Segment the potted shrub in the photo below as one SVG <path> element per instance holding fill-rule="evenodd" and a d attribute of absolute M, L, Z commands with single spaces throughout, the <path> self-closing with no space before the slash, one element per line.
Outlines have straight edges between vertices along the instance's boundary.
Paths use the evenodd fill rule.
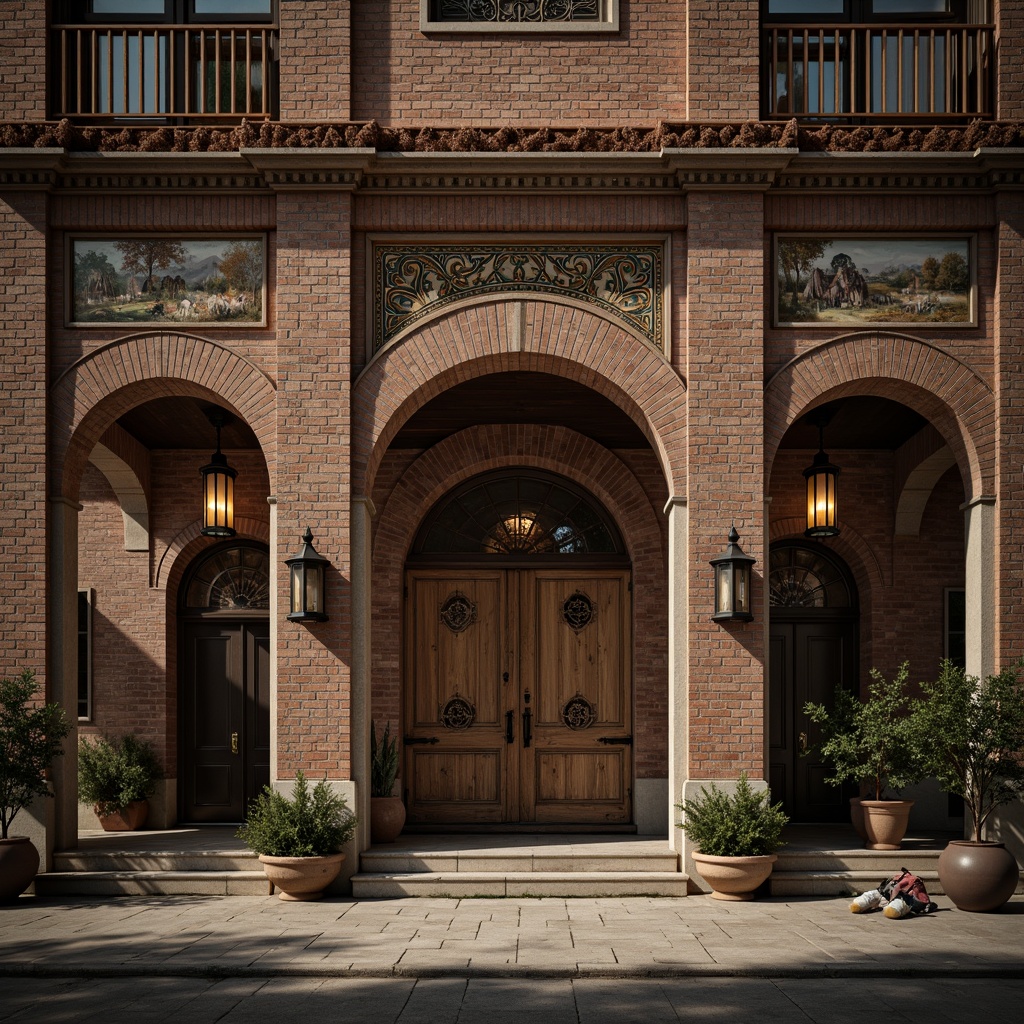
<path fill-rule="evenodd" d="M 835 785 L 850 782 L 865 786 L 868 794 L 860 801 L 867 848 L 877 850 L 899 850 L 914 802 L 885 797 L 887 793 L 918 782 L 925 774 L 921 761 L 917 730 L 912 715 L 915 703 L 907 691 L 908 665 L 905 661 L 892 680 L 888 680 L 876 669 L 872 669 L 867 700 L 861 700 L 841 686 L 836 689 L 832 708 L 811 703 L 806 704 L 804 710 L 812 722 L 819 724 L 822 730 L 821 757 L 833 765 L 833 773 L 826 781 Z"/>
<path fill-rule="evenodd" d="M 72 729 L 59 705 L 55 703 L 31 704 L 39 688 L 31 670 L 24 670 L 18 678 L 0 680 L 0 903 L 13 901 L 27 888 L 38 871 L 40 854 L 27 836 L 10 836 L 10 826 L 19 812 L 30 805 L 37 796 L 52 796 L 45 774 L 54 758 L 63 753 L 62 742 Z"/>
<path fill-rule="evenodd" d="M 734 794 L 729 794 L 716 786 L 704 787 L 697 798 L 676 805 L 684 814 L 679 826 L 696 848 L 692 856 L 700 875 L 712 889 L 711 897 L 722 900 L 744 901 L 753 899 L 754 892 L 769 876 L 777 858 L 774 851 L 782 845 L 781 832 L 788 820 L 779 803 L 772 806 L 768 789 L 755 794 L 749 784 L 747 774 L 742 772 Z"/>
<path fill-rule="evenodd" d="M 944 790 L 961 796 L 971 818 L 971 838 L 951 841 L 939 857 L 939 876 L 945 892 L 958 908 L 971 911 L 996 910 L 1011 897 L 1020 879 L 1017 861 L 1002 843 L 984 840 L 989 820 L 995 809 L 1024 793 L 1024 688 L 1019 677 L 1021 662 L 982 682 L 946 660 L 936 681 L 921 683 L 923 697 L 915 714 L 916 725 L 924 739 L 922 759 L 928 773 L 936 776 Z"/>
<path fill-rule="evenodd" d="M 343 798 L 334 793 L 326 781 L 322 779 L 310 790 L 304 774 L 298 771 L 290 800 L 268 786 L 250 805 L 246 821 L 236 834 L 259 856 L 272 887 L 278 887 L 281 900 L 309 901 L 321 899 L 324 889 L 339 875 L 344 856 L 340 848 L 352 838 L 357 822 Z"/>
<path fill-rule="evenodd" d="M 127 734 L 117 740 L 97 739 L 93 744 L 84 739 L 79 750 L 78 788 L 80 802 L 92 804 L 103 828 L 109 831 L 131 831 L 142 828 L 148 814 L 148 799 L 154 792 L 161 773 L 154 751 L 150 744 L 131 734 Z"/>
<path fill-rule="evenodd" d="M 392 794 L 397 776 L 399 758 L 396 738 L 390 738 L 390 722 L 386 725 L 380 742 L 378 743 L 374 724 L 371 719 L 370 741 L 371 773 L 370 830 L 372 843 L 394 843 L 405 824 L 406 812 L 401 798 Z"/>

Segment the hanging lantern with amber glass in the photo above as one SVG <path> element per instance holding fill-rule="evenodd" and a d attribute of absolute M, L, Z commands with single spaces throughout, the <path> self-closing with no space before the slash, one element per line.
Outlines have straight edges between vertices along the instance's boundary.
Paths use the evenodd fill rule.
<path fill-rule="evenodd" d="M 313 536 L 308 526 L 303 536 L 303 548 L 297 556 L 286 560 L 290 575 L 290 609 L 287 618 L 292 621 L 326 621 L 328 617 L 325 612 L 325 569 L 330 564 L 328 560 L 319 554 L 313 546 Z"/>
<path fill-rule="evenodd" d="M 227 538 L 235 536 L 234 521 L 234 486 L 236 471 L 229 466 L 226 458 L 221 451 L 220 437 L 225 418 L 220 409 L 209 413 L 209 418 L 217 433 L 217 449 L 206 466 L 201 469 L 203 493 L 203 526 L 200 532 L 205 536 Z"/>
<path fill-rule="evenodd" d="M 723 554 L 709 561 L 715 572 L 715 585 L 713 621 L 750 621 L 754 618 L 751 609 L 751 568 L 757 560 L 743 552 L 738 543 L 739 535 L 733 526 L 728 537 L 729 544 Z"/>
<path fill-rule="evenodd" d="M 819 451 L 814 458 L 811 466 L 804 470 L 807 503 L 805 536 L 809 538 L 824 538 L 837 536 L 839 532 L 837 512 L 837 485 L 840 469 L 829 462 L 829 458 L 824 449 L 823 436 L 824 424 L 820 419 L 817 424 L 819 429 Z"/>

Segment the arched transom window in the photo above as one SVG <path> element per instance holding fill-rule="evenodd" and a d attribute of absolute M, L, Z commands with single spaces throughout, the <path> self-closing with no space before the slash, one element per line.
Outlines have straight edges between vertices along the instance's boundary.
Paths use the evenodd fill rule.
<path fill-rule="evenodd" d="M 192 612 L 241 612 L 269 610 L 270 587 L 269 556 L 263 548 L 250 545 L 233 545 L 216 549 L 193 569 L 186 586 L 183 607 Z"/>
<path fill-rule="evenodd" d="M 849 609 L 856 603 L 846 574 L 840 566 L 819 549 L 801 544 L 782 544 L 772 545 L 770 554 L 769 579 L 770 605 L 774 608 L 814 608 Z"/>
<path fill-rule="evenodd" d="M 529 469 L 478 476 L 441 501 L 426 518 L 413 546 L 413 556 L 495 556 L 499 557 L 621 555 L 624 550 L 618 531 L 595 499 L 572 482 L 552 474 Z"/>

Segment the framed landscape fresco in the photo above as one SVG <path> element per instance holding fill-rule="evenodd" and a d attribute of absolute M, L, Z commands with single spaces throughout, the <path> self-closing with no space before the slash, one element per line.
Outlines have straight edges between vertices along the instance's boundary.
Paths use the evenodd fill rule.
<path fill-rule="evenodd" d="M 817 325 L 850 327 L 895 325 L 977 326 L 974 243 L 973 236 L 857 236 L 816 234 L 777 235 L 775 241 L 773 260 L 775 326 Z"/>
<path fill-rule="evenodd" d="M 207 237 L 135 234 L 119 236 L 73 236 L 69 243 L 68 264 L 71 269 L 68 305 L 68 325 L 153 324 L 265 324 L 266 243 L 263 235 Z"/>

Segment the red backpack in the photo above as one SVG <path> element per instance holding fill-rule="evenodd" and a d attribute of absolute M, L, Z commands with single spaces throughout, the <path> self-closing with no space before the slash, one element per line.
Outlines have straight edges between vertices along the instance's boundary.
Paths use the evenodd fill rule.
<path fill-rule="evenodd" d="M 904 867 L 901 872 L 882 882 L 879 886 L 879 890 L 884 898 L 891 903 L 898 899 L 902 899 L 909 909 L 910 914 L 931 913 L 939 909 L 937 904 L 931 901 L 921 878 L 913 874 Z"/>

